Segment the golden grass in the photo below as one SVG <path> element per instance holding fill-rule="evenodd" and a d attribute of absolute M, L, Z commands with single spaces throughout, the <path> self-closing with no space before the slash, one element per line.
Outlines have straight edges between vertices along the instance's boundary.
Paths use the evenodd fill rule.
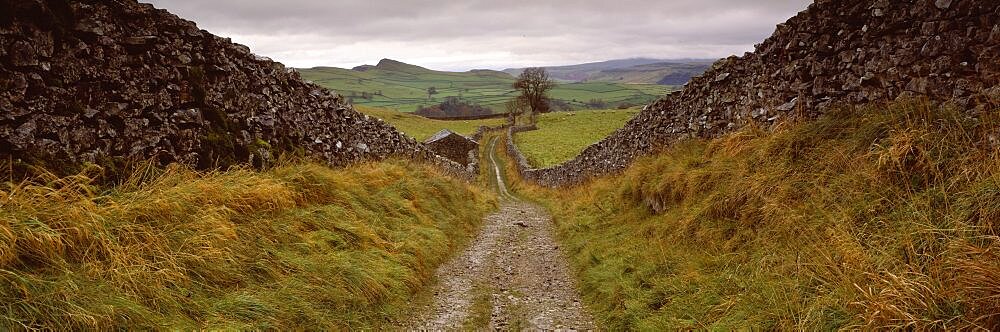
<path fill-rule="evenodd" d="M 730 329 L 747 327 L 794 330 L 863 329 L 1000 329 L 1000 150 L 995 143 L 1000 123 L 995 112 L 975 119 L 951 108 L 913 101 L 838 110 L 815 121 L 786 124 L 772 132 L 752 127 L 711 141 L 683 141 L 655 156 L 639 160 L 622 175 L 598 180 L 569 190 L 548 190 L 517 182 L 518 190 L 547 204 L 552 209 L 564 243 L 579 274 L 586 300 L 609 329 Z"/>
<path fill-rule="evenodd" d="M 376 328 L 405 313 L 410 296 L 428 282 L 435 267 L 464 242 L 496 200 L 479 189 L 441 175 L 430 167 L 402 161 L 388 161 L 335 170 L 316 164 L 289 164 L 263 172 L 241 169 L 205 174 L 174 166 L 166 169 L 142 168 L 120 185 L 110 188 L 95 187 L 91 180 L 100 170 L 90 169 L 79 175 L 62 178 L 43 176 L 28 182 L 0 186 L 0 326 L 4 329 L 49 329 L 64 330 L 120 328 L 157 329 L 318 329 Z"/>

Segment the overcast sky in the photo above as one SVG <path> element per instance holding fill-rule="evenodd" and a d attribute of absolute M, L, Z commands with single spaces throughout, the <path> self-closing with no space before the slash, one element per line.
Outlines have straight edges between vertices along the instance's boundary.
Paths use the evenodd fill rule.
<path fill-rule="evenodd" d="M 197 23 L 201 28 L 248 46 L 257 54 L 271 58 L 293 67 L 334 66 L 348 68 L 363 64 L 375 64 L 379 59 L 389 58 L 440 70 L 499 69 L 514 67 L 559 65 L 633 57 L 671 58 L 719 58 L 747 51 L 774 31 L 775 26 L 807 7 L 809 0 L 603 0 L 599 1 L 537 0 L 470 0 L 464 1 L 382 0 L 144 0 Z"/>

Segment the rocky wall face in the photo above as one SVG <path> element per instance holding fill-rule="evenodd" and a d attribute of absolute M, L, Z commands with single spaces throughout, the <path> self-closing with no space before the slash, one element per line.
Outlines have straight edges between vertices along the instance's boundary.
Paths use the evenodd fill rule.
<path fill-rule="evenodd" d="M 393 156 L 428 160 L 453 172 L 464 172 L 464 166 L 440 160 L 420 143 L 404 135 L 382 121 L 357 112 L 339 96 L 300 79 L 296 71 L 250 52 L 249 48 L 211 34 L 166 11 L 131 0 L 76 0 L 70 1 L 0 0 L 0 133 L 0 158 L 43 163 L 55 161 L 62 163 L 100 162 L 107 159 L 154 159 L 163 164 L 177 162 L 205 169 L 239 163 L 268 164 L 278 152 L 302 153 L 337 167 L 361 160 L 378 160 Z"/>
<path fill-rule="evenodd" d="M 593 177 L 620 172 L 634 160 L 680 139 L 694 137 L 713 138 L 754 122 L 766 127 L 791 117 L 814 118 L 834 106 L 889 101 L 899 98 L 920 97 L 936 101 L 947 101 L 965 109 L 970 116 L 976 116 L 1000 102 L 1000 7 L 1000 0 L 817 0 L 804 11 L 778 26 L 774 34 L 756 47 L 755 52 L 720 60 L 700 77 L 694 79 L 681 91 L 673 93 L 649 105 L 621 129 L 602 141 L 587 148 L 575 159 L 555 167 L 537 170 L 526 168 L 523 172 L 541 184 L 549 186 L 574 185 Z"/>

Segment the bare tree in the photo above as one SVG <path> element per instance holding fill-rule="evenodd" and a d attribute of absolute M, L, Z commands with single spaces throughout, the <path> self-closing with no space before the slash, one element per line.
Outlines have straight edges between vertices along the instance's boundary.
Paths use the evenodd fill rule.
<path fill-rule="evenodd" d="M 525 106 L 522 102 L 520 98 L 514 98 L 507 101 L 504 105 L 507 112 L 508 117 L 508 121 L 511 126 L 516 125 L 516 121 L 517 117 L 523 114 Z"/>
<path fill-rule="evenodd" d="M 546 93 L 557 84 L 550 79 L 544 68 L 527 68 L 522 72 L 513 85 L 521 94 L 517 98 L 527 111 L 529 111 L 529 122 L 534 125 L 536 115 L 540 113 L 545 113 L 549 111 L 549 99 Z"/>
<path fill-rule="evenodd" d="M 431 100 L 433 95 L 436 94 L 438 94 L 436 87 L 432 86 L 427 89 L 428 99 Z"/>

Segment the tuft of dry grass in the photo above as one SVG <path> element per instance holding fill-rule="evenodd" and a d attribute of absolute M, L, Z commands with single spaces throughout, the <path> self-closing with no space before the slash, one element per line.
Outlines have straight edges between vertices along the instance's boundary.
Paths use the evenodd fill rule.
<path fill-rule="evenodd" d="M 141 167 L 119 185 L 105 189 L 92 183 L 101 170 L 90 168 L 78 175 L 61 178 L 44 174 L 33 180 L 0 186 L 0 311 L 0 326 L 4 329 L 51 329 L 64 330 L 117 328 L 164 329 L 325 329 L 376 328 L 404 314 L 411 295 L 428 283 L 434 268 L 466 241 L 485 213 L 495 205 L 494 199 L 479 189 L 447 177 L 428 166 L 401 161 L 388 161 L 335 170 L 312 163 L 293 163 L 262 172 L 245 169 L 203 173 L 180 167 Z"/>
<path fill-rule="evenodd" d="M 609 329 L 731 329 L 749 327 L 768 329 L 1000 329 L 1000 233 L 1000 151 L 995 138 L 1000 132 L 1000 121 L 994 112 L 975 118 L 953 108 L 916 100 L 841 109 L 809 122 L 789 123 L 773 130 L 751 127 L 718 139 L 682 141 L 654 156 L 642 159 L 620 176 L 600 179 L 574 189 L 548 190 L 517 182 L 517 190 L 548 205 L 553 210 L 560 234 L 579 274 L 585 298 Z"/>

